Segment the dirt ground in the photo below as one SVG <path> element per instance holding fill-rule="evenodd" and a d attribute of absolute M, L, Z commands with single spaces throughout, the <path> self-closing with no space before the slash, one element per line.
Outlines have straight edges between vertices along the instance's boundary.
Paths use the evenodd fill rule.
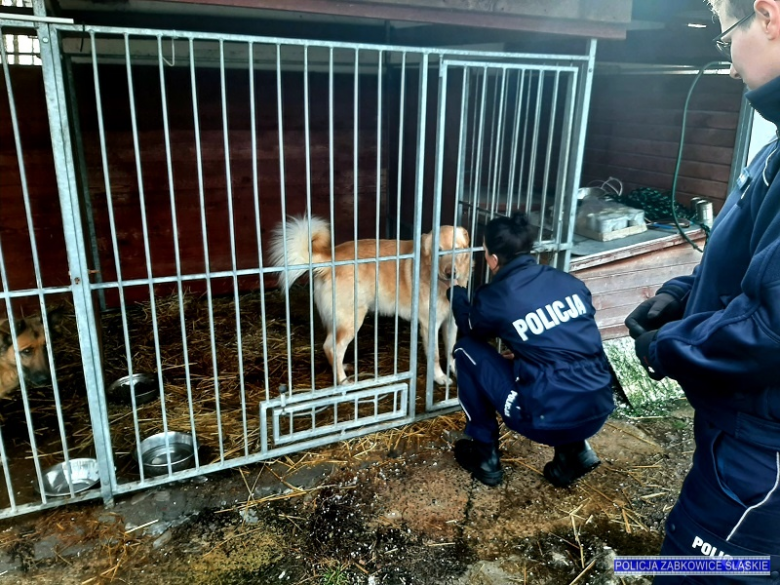
<path fill-rule="evenodd" d="M 125 496 L 108 509 L 99 503 L 78 505 L 0 522 L 0 584 L 99 584 L 103 583 L 221 585 L 251 583 L 327 584 L 450 584 L 454 585 L 650 583 L 649 577 L 619 578 L 611 570 L 614 555 L 657 554 L 663 537 L 663 522 L 675 501 L 692 456 L 692 410 L 680 400 L 666 416 L 639 418 L 614 416 L 591 442 L 604 463 L 572 489 L 554 489 L 539 473 L 553 450 L 507 432 L 501 439 L 506 478 L 500 486 L 491 489 L 471 479 L 455 462 L 451 450 L 464 421 L 460 414 L 425 421 L 408 428 L 335 445 L 295 457 L 168 485 Z"/>

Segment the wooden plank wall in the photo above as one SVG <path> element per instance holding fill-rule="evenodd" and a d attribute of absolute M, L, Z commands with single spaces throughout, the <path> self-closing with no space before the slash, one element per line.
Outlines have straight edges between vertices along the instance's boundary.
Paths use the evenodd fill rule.
<path fill-rule="evenodd" d="M 701 259 L 701 254 L 678 236 L 670 236 L 640 247 L 636 250 L 619 255 L 605 253 L 602 258 L 584 256 L 572 260 L 570 271 L 585 283 L 592 292 L 598 326 L 605 340 L 629 335 L 623 323 L 630 312 L 645 299 L 652 297 L 662 284 L 672 278 L 690 274 Z M 703 235 L 699 232 L 693 239 L 701 249 L 704 244 Z"/>
<path fill-rule="evenodd" d="M 674 132 L 682 115 L 680 110 L 691 76 L 659 76 L 658 86 L 638 87 L 648 76 L 625 76 L 621 79 L 599 76 L 595 87 L 583 182 L 612 175 L 621 177 L 628 188 L 644 185 L 669 188 L 676 150 Z M 229 143 L 238 269 L 259 265 L 254 226 L 252 163 L 258 163 L 263 241 L 282 216 L 275 74 L 256 73 L 258 152 L 251 152 L 247 72 L 227 71 Z M 21 134 L 44 285 L 48 286 L 68 284 L 67 263 L 58 206 L 40 72 L 37 68 L 12 68 Z M 146 277 L 139 196 L 124 68 L 107 66 L 100 69 L 108 147 L 107 152 L 124 279 Z M 741 85 L 729 79 L 708 77 L 701 80 L 689 119 L 689 140 L 684 171 L 687 196 L 724 194 L 741 92 Z M 153 274 L 158 276 L 175 274 L 170 198 L 157 70 L 141 69 L 134 78 L 145 201 L 149 223 Z M 624 316 L 674 272 L 687 273 L 698 260 L 698 253 L 684 246 L 582 269 L 576 258 L 571 267 L 595 289 L 606 336 L 620 333 Z M 175 191 L 183 272 L 201 272 L 205 268 L 198 199 L 198 187 L 190 87 L 187 71 L 173 69 L 166 71 Z M 198 84 L 211 270 L 229 270 L 231 262 L 220 86 L 217 70 L 198 71 Z M 0 238 L 12 289 L 34 287 L 32 261 L 5 87 L 0 92 Z M 91 70 L 77 67 L 76 78 L 90 191 L 93 199 L 102 267 L 106 280 L 115 278 Z M 353 211 L 353 127 L 352 76 L 336 76 L 336 213 L 340 239 L 351 239 Z M 285 194 L 288 213 L 303 213 L 306 196 L 302 77 L 284 77 L 284 129 Z M 360 86 L 358 214 L 363 237 L 371 237 L 375 223 L 376 195 L 376 130 L 375 77 L 365 77 Z M 311 74 L 311 115 L 312 199 L 315 212 L 328 216 L 328 157 L 326 75 Z M 413 163 L 416 143 L 417 99 L 407 99 L 404 140 L 403 211 L 408 209 L 408 195 L 414 191 Z M 390 163 L 393 176 L 397 147 L 397 103 L 387 105 L 385 139 L 391 146 L 383 152 L 382 174 Z M 435 129 L 435 90 L 429 94 L 425 193 L 431 194 Z M 451 217 L 455 179 L 445 174 L 443 217 Z M 447 128 L 459 127 L 459 107 L 448 108 Z M 230 292 L 233 283 L 228 279 L 215 283 L 217 292 Z M 415 96 L 414 75 L 407 76 L 409 95 Z M 454 164 L 454 150 L 449 142 L 445 159 Z M 430 223 L 431 200 L 425 204 L 425 225 Z M 240 283 L 247 289 L 257 288 L 257 278 Z M 129 300 L 142 298 L 149 292 L 135 289 Z M 382 177 L 382 197 L 387 192 L 387 179 Z M 388 191 L 394 198 L 395 180 Z"/>
<path fill-rule="evenodd" d="M 280 154 L 275 72 L 255 72 L 257 152 L 252 152 L 249 89 L 249 76 L 245 70 L 226 70 L 228 138 L 230 151 L 225 152 L 219 69 L 202 69 L 196 73 L 210 271 L 228 270 L 232 268 L 226 159 L 230 168 L 237 269 L 261 266 L 255 229 L 253 165 L 257 164 L 263 243 L 267 249 L 269 232 L 281 221 L 283 197 L 287 214 L 304 214 L 307 196 L 303 79 L 302 74 L 283 74 L 283 158 Z M 107 138 L 108 182 L 113 200 L 123 280 L 147 277 L 142 225 L 141 189 L 146 210 L 153 275 L 170 276 L 176 274 L 170 191 L 163 125 L 159 72 L 153 67 L 134 68 L 134 87 L 142 180 L 138 180 L 125 67 L 100 66 L 101 99 Z M 358 160 L 354 161 L 354 76 L 335 75 L 334 142 L 337 240 L 352 239 L 353 213 L 358 213 L 359 237 L 373 236 L 376 219 L 377 179 L 377 105 L 375 76 L 361 76 L 358 127 Z M 42 243 L 43 284 L 62 284 L 68 281 L 40 68 L 13 68 L 12 77 L 22 130 L 24 157 L 31 192 L 37 239 Z M 172 155 L 172 186 L 176 208 L 182 272 L 188 274 L 205 272 L 190 72 L 185 68 L 167 68 L 166 75 L 167 111 Z M 91 66 L 76 66 L 75 76 L 86 164 L 104 280 L 115 280 L 116 273 L 109 221 L 107 191 L 101 157 L 94 87 Z M 3 244 L 20 244 L 5 259 L 11 259 L 12 289 L 34 286 L 24 213 L 20 205 L 20 184 L 7 101 L 0 104 L 0 168 Z M 310 120 L 311 196 L 313 213 L 330 217 L 328 110 L 328 75 L 310 72 Z M 232 291 L 231 278 L 214 282 L 217 293 Z M 148 298 L 148 290 L 128 289 L 129 300 Z M 258 288 L 257 277 L 242 282 L 241 287 Z M 204 281 L 190 283 L 189 288 L 196 292 L 204 289 Z M 355 203 L 355 165 L 358 173 L 357 198 Z M 117 304 L 118 297 L 109 295 L 109 305 Z M 382 172 L 381 198 L 386 187 Z M 280 160 L 284 162 L 283 182 Z"/>
<path fill-rule="evenodd" d="M 645 74 L 603 74 L 595 76 L 583 167 L 582 186 L 614 176 L 622 181 L 626 192 L 642 186 L 664 191 L 671 190 L 679 144 L 684 104 L 694 75 Z M 716 213 L 726 196 L 744 84 L 724 75 L 706 75 L 699 80 L 690 101 L 682 163 L 677 188 L 679 202 L 686 205 L 692 197 L 707 197 L 713 200 Z"/>
<path fill-rule="evenodd" d="M 505 213 L 508 198 L 514 131 L 519 127 L 516 161 L 517 170 L 511 186 L 513 211 L 523 202 L 522 211 L 538 211 L 544 186 L 547 182 L 546 201 L 551 205 L 557 189 L 557 171 L 565 117 L 566 80 L 560 82 L 557 96 L 553 93 L 556 86 L 553 74 L 546 74 L 542 83 L 542 99 L 537 113 L 538 75 L 523 72 L 523 94 L 519 109 L 516 109 L 518 72 L 510 72 L 505 78 L 506 88 L 503 102 L 498 98 L 502 76 L 495 70 L 490 71 L 484 106 L 484 126 L 482 130 L 482 154 L 478 195 L 470 194 L 476 173 L 475 148 L 481 125 L 475 119 L 482 107 L 482 80 L 471 74 L 471 98 L 464 113 L 462 105 L 463 70 L 453 67 L 448 72 L 447 101 L 445 105 L 441 215 L 442 224 L 452 224 L 455 211 L 459 162 L 458 157 L 462 129 L 467 130 L 463 146 L 463 157 L 465 201 L 492 210 L 495 189 L 497 213 Z M 419 149 L 417 127 L 419 121 L 418 76 L 407 73 L 401 173 L 397 164 L 398 137 L 396 116 L 390 118 L 389 179 L 390 214 L 394 214 L 397 185 L 396 177 L 401 177 L 402 225 L 412 226 L 416 185 L 415 165 Z M 422 222 L 424 232 L 431 228 L 434 198 L 436 150 L 438 115 L 438 76 L 430 76 L 428 80 L 424 153 Z M 399 71 L 391 69 L 390 85 L 400 86 Z M 502 129 L 500 145 L 496 148 L 498 128 Z M 540 125 L 534 146 L 534 123 Z M 547 165 L 547 150 L 551 139 L 553 143 Z M 551 113 L 555 104 L 556 115 L 551 126 Z M 394 103 L 392 111 L 398 112 L 398 105 Z M 522 126 L 526 119 L 531 123 L 526 127 Z M 499 124 L 499 111 L 504 122 Z"/>
<path fill-rule="evenodd" d="M 420 139 L 417 129 L 420 123 L 419 72 L 415 69 L 407 70 L 404 85 L 405 91 L 404 118 L 399 124 L 401 75 L 401 69 L 395 67 L 389 68 L 388 87 L 396 90 L 390 92 L 391 106 L 389 110 L 388 127 L 388 212 L 394 227 L 398 206 L 398 193 L 400 197 L 401 238 L 411 238 L 415 212 L 418 179 L 416 171 Z M 425 128 L 422 175 L 422 196 L 421 219 L 423 232 L 429 232 L 433 223 L 436 153 L 438 126 L 438 112 L 439 76 L 428 74 L 427 101 L 424 106 Z M 445 125 L 445 137 L 443 157 L 443 169 L 456 169 L 458 164 L 458 141 L 461 124 L 461 92 L 462 76 L 457 70 L 449 73 Z M 440 222 L 444 225 L 452 224 L 455 215 L 456 173 L 451 171 L 442 173 L 442 188 Z M 402 134 L 403 145 L 398 146 Z"/>
<path fill-rule="evenodd" d="M 30 199 L 30 214 L 32 216 L 43 287 L 70 285 L 54 167 L 49 126 L 45 108 L 45 98 L 42 78 L 39 67 L 16 67 L 11 64 L 11 88 L 14 94 L 18 128 L 25 161 L 24 172 Z M 4 75 L 0 75 L 0 211 L 0 242 L 9 288 L 15 290 L 36 288 L 36 279 L 33 263 L 33 248 L 27 222 L 21 175 L 16 152 L 14 129 L 11 122 L 8 93 Z M 22 312 L 35 312 L 37 298 L 15 302 Z M 5 303 L 0 303 L 0 314 L 5 314 Z"/>

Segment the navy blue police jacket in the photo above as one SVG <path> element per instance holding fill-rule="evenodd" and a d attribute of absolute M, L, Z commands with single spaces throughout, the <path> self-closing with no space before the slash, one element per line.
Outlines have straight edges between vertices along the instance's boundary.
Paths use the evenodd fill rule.
<path fill-rule="evenodd" d="M 451 307 L 460 332 L 484 340 L 500 338 L 515 355 L 514 372 L 521 417 L 535 429 L 560 429 L 575 428 L 584 423 L 608 416 L 614 409 L 611 386 L 611 377 L 597 324 L 590 292 L 582 281 L 573 276 L 552 267 L 538 264 L 532 255 L 521 255 L 499 269 L 491 282 L 478 288 L 471 303 L 465 288 L 457 286 L 450 289 Z"/>
<path fill-rule="evenodd" d="M 691 275 L 670 280 L 658 291 L 674 295 L 685 306 L 682 318 L 661 327 L 649 349 L 649 362 L 656 372 L 677 380 L 697 413 L 722 430 L 746 441 L 780 451 L 780 189 L 778 140 L 774 140 L 760 152 L 743 172 L 734 191 L 730 194 L 712 227 L 712 231 L 700 263 Z M 745 95 L 755 109 L 776 126 L 780 121 L 780 82 L 779 78 Z"/>

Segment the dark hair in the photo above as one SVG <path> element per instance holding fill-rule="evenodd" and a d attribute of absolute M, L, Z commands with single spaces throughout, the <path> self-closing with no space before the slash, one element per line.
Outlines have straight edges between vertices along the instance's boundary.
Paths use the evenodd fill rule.
<path fill-rule="evenodd" d="M 484 241 L 490 253 L 496 255 L 500 266 L 504 266 L 516 257 L 528 253 L 532 250 L 537 231 L 529 222 L 526 214 L 517 211 L 510 218 L 504 216 L 496 217 L 487 224 L 485 234 Z"/>

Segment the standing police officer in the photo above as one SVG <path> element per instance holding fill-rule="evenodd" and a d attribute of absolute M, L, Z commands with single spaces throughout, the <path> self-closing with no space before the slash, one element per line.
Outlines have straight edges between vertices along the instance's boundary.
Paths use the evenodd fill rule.
<path fill-rule="evenodd" d="M 694 429 L 696 444 L 692 468 L 686 478 L 678 501 L 668 518 L 662 554 L 722 556 L 771 555 L 771 577 L 729 578 L 729 583 L 780 583 L 780 191 L 778 142 L 768 144 L 744 171 L 713 225 L 712 233 L 701 262 L 692 275 L 673 279 L 631 313 L 625 322 L 635 340 L 637 356 L 655 380 L 668 376 L 678 381 L 695 410 Z M 776 124 L 780 123 L 780 4 L 775 0 L 709 0 L 724 30 L 715 40 L 716 46 L 731 63 L 731 77 L 743 80 L 750 90 L 745 96 L 763 117 Z M 688 577 L 658 579 L 663 583 L 717 583 L 717 579 Z"/>
<path fill-rule="evenodd" d="M 499 457 L 497 410 L 509 428 L 534 441 L 555 447 L 554 459 L 544 467 L 544 476 L 557 487 L 567 486 L 599 465 L 600 461 L 586 440 L 599 431 L 614 408 L 610 373 L 595 320 L 590 291 L 575 277 L 549 266 L 539 265 L 530 254 L 536 233 L 524 214 L 518 213 L 509 218 L 499 216 L 487 224 L 484 244 L 486 262 L 494 276 L 491 282 L 479 288 L 470 304 L 466 288 L 455 286 L 447 291 L 459 330 L 464 334 L 454 349 L 458 375 L 458 396 L 468 420 L 465 431 L 472 438 L 459 440 L 455 446 L 455 456 L 460 465 L 483 483 L 493 486 L 501 482 L 503 475 Z M 502 356 L 487 340 L 501 338 L 510 350 Z"/>

